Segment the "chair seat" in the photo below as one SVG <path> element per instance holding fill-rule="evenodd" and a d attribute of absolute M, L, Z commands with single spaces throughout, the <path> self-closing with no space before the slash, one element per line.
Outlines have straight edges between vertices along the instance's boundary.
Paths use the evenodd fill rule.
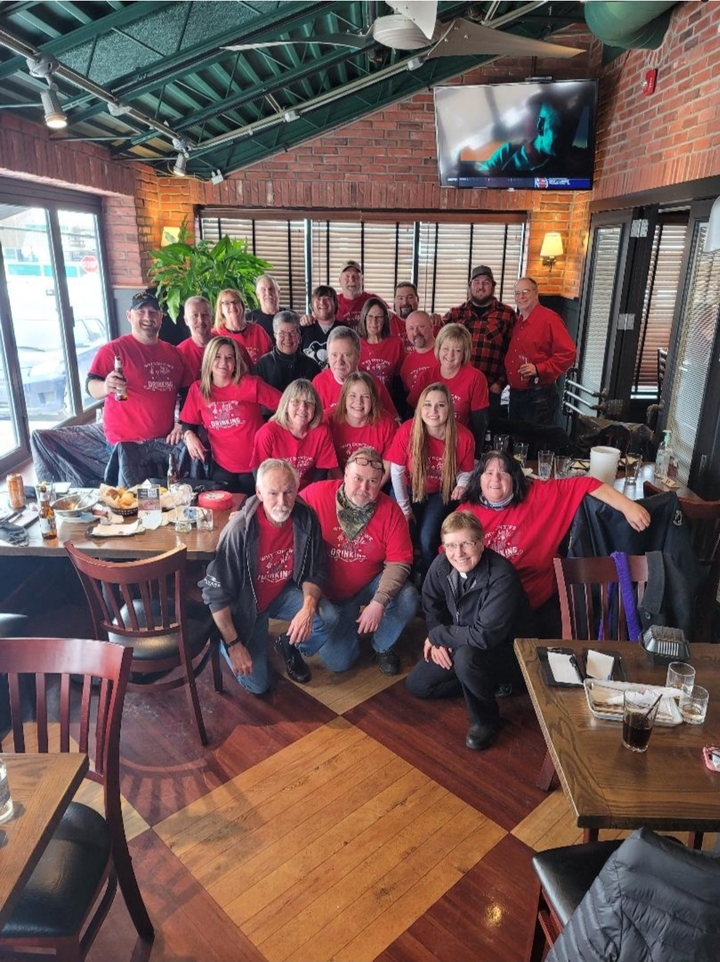
<path fill-rule="evenodd" d="M 94 810 L 83 804 L 72 802 L 68 807 L 23 892 L 18 903 L 2 930 L 2 939 L 45 938 L 51 939 L 71 936 L 79 932 L 107 872 L 111 857 L 111 834 L 105 819 Z"/>
<path fill-rule="evenodd" d="M 178 655 L 179 634 L 175 631 L 164 634 L 145 638 L 129 637 L 113 633 L 108 633 L 108 640 L 122 645 L 126 647 L 133 647 L 133 660 L 137 662 L 170 659 Z M 197 608 L 187 614 L 186 621 L 191 655 L 194 659 L 202 650 L 212 629 L 214 622 L 208 609 Z"/>
<path fill-rule="evenodd" d="M 611 855 L 621 846 L 623 840 L 613 840 L 568 846 L 549 850 L 533 856 L 532 864 L 540 883 L 547 902 L 564 927 Z"/>

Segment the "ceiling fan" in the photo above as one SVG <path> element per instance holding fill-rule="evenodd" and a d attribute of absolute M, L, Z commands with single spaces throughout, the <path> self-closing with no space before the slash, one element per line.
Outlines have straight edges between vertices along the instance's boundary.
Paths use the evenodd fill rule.
<path fill-rule="evenodd" d="M 561 58 L 570 58 L 586 51 L 579 48 L 559 45 L 520 36 L 460 18 L 448 23 L 437 22 L 437 0 L 405 0 L 405 2 L 387 2 L 395 13 L 377 18 L 365 33 L 319 34 L 310 38 L 229 45 L 221 49 L 243 51 L 280 46 L 292 46 L 298 44 L 322 44 L 360 49 L 379 43 L 394 50 L 413 51 L 431 47 L 425 59 L 445 56 L 492 55 L 508 55 Z M 527 6 L 528 12 L 541 4 L 530 2 Z"/>

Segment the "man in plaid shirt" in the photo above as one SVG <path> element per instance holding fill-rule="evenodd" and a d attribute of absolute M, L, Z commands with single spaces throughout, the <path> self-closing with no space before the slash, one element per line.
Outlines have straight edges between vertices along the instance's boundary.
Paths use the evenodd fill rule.
<path fill-rule="evenodd" d="M 443 324 L 456 323 L 464 325 L 471 334 L 472 342 L 471 363 L 486 376 L 489 388 L 490 404 L 490 417 L 497 417 L 500 413 L 500 401 L 502 392 L 507 382 L 504 362 L 516 316 L 512 308 L 502 303 L 494 296 L 495 282 L 491 268 L 481 264 L 472 270 L 468 291 L 469 297 L 468 301 L 452 309 L 443 316 Z"/>

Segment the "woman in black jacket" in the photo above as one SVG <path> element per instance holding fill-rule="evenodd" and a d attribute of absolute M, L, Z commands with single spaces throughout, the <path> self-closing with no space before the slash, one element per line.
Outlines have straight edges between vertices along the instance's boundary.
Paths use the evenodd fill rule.
<path fill-rule="evenodd" d="M 493 551 L 484 548 L 483 529 L 475 515 L 467 511 L 456 511 L 446 518 L 441 528 L 441 538 L 445 552 L 434 560 L 423 583 L 422 602 L 428 630 L 421 661 L 411 671 L 406 683 L 410 693 L 422 698 L 443 698 L 463 694 L 471 721 L 465 744 L 472 750 L 484 750 L 495 742 L 500 726 L 500 715 L 495 693 L 499 686 L 513 683 L 518 678 L 518 668 L 512 646 L 515 636 L 522 636 L 529 616 L 529 604 L 513 564 Z"/>

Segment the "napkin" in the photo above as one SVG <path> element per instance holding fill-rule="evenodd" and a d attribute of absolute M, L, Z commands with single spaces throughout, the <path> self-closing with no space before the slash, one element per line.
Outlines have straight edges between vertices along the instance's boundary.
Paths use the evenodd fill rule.
<path fill-rule="evenodd" d="M 588 650 L 586 658 L 586 672 L 589 677 L 599 680 L 608 680 L 612 679 L 614 667 L 614 657 L 594 650 Z"/>
<path fill-rule="evenodd" d="M 23 527 L 6 521 L 0 525 L 0 540 L 15 546 L 21 546 L 29 543 L 29 536 L 27 531 Z"/>
<path fill-rule="evenodd" d="M 131 536 L 136 534 L 144 529 L 137 520 L 129 524 L 98 524 L 90 532 L 93 536 L 106 537 L 124 537 Z"/>
<path fill-rule="evenodd" d="M 577 685 L 582 683 L 582 678 L 579 672 L 576 659 L 573 655 L 552 651 L 548 651 L 548 661 L 554 680 L 560 683 Z"/>

